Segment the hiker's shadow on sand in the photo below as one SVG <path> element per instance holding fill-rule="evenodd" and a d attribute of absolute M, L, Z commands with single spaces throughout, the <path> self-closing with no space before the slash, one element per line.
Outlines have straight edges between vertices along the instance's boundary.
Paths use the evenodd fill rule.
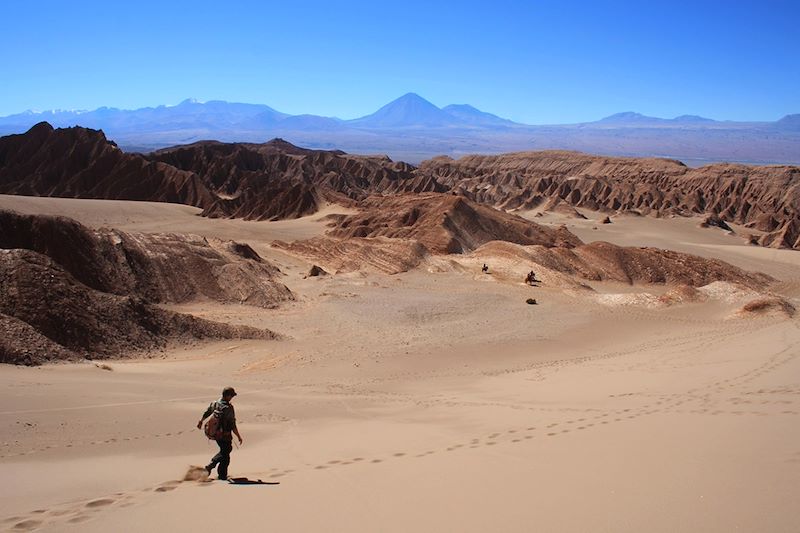
<path fill-rule="evenodd" d="M 281 482 L 266 482 L 260 479 L 253 480 L 246 477 L 234 477 L 228 479 L 228 483 L 236 485 L 279 485 Z"/>

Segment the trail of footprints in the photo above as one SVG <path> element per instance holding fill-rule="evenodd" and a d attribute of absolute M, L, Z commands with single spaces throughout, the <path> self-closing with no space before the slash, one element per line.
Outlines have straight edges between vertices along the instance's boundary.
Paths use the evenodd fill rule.
<path fill-rule="evenodd" d="M 510 428 L 474 437 L 464 442 L 453 443 L 448 446 L 416 452 L 398 451 L 382 457 L 356 457 L 344 459 L 333 459 L 317 465 L 309 465 L 305 469 L 322 470 L 342 467 L 355 464 L 378 464 L 394 460 L 406 460 L 410 458 L 422 458 L 437 454 L 502 445 L 518 445 L 537 439 L 551 439 L 566 434 L 623 422 L 658 413 L 671 412 L 688 412 L 702 414 L 740 414 L 735 412 L 704 408 L 686 411 L 678 408 L 689 402 L 696 402 L 703 397 L 678 393 L 660 397 L 654 401 L 635 408 L 625 408 L 601 412 L 594 410 L 583 410 L 591 414 L 537 425 Z M 61 522 L 76 524 L 90 520 L 99 512 L 110 507 L 127 507 L 135 504 L 145 495 L 171 492 L 187 482 L 173 479 L 151 488 L 131 493 L 117 493 L 112 496 L 58 506 L 48 510 L 39 509 L 21 516 L 11 516 L 0 523 L 12 531 L 33 531 L 43 526 Z M 272 468 L 262 473 L 269 479 L 279 479 L 297 470 Z M 210 486 L 209 479 L 197 482 L 188 482 L 194 486 Z M 767 415 L 765 413 L 754 412 L 750 414 Z"/>
<path fill-rule="evenodd" d="M 90 520 L 99 512 L 111 506 L 120 507 L 127 507 L 133 504 L 133 494 L 117 493 L 113 496 L 77 502 L 56 506 L 50 509 L 37 509 L 23 516 L 14 516 L 4 519 L 0 524 L 11 531 L 32 531 L 48 525 L 53 525 L 58 523 L 77 524 Z"/>
<path fill-rule="evenodd" d="M 120 442 L 125 442 L 141 440 L 149 440 L 153 438 L 161 438 L 178 437 L 187 432 L 182 430 L 180 431 L 149 435 L 139 435 L 116 438 L 101 439 L 82 441 L 74 441 L 63 444 L 49 444 L 16 453 L 0 453 L 0 458 L 4 458 L 31 455 L 59 448 L 80 448 L 90 446 L 94 446 L 114 444 Z M 4 447 L 11 449 L 18 449 L 22 446 L 18 444 L 9 444 Z"/>
<path fill-rule="evenodd" d="M 465 442 L 455 443 L 439 449 L 428 449 L 417 452 L 398 451 L 384 457 L 356 457 L 345 459 L 333 459 L 321 464 L 307 466 L 306 469 L 319 470 L 338 468 L 354 464 L 378 464 L 393 460 L 406 460 L 410 458 L 422 458 L 440 453 L 454 452 L 462 450 L 496 446 L 502 444 L 517 444 L 529 441 L 535 438 L 552 437 L 572 431 L 584 430 L 594 426 L 638 417 L 645 413 L 636 413 L 630 409 L 625 409 L 618 412 L 604 413 L 557 422 L 552 422 L 543 427 L 529 426 L 498 431 L 482 436 L 477 436 Z M 48 510 L 41 509 L 19 516 L 13 516 L 5 519 L 0 524 L 13 531 L 32 531 L 44 526 L 63 522 L 75 524 L 90 520 L 104 509 L 115 507 L 127 507 L 136 504 L 144 495 L 167 493 L 177 489 L 188 482 L 178 480 L 164 482 L 158 486 L 131 493 L 117 493 L 112 496 L 61 505 Z M 268 479 L 278 479 L 296 471 L 292 469 L 282 469 L 273 468 L 263 473 Z M 210 486 L 207 479 L 199 482 L 189 482 L 191 485 Z"/>
<path fill-rule="evenodd" d="M 767 416 L 766 412 L 751 410 L 727 410 L 714 407 L 721 402 L 711 395 L 730 391 L 752 382 L 759 377 L 777 369 L 795 358 L 796 343 L 772 356 L 764 363 L 738 376 L 717 381 L 702 389 L 692 389 L 682 393 L 653 396 L 653 400 L 637 407 L 612 410 L 557 408 L 549 411 L 562 413 L 571 412 L 582 413 L 578 417 L 555 421 L 535 426 L 515 427 L 472 438 L 465 442 L 454 443 L 442 448 L 414 452 L 398 451 L 383 457 L 357 457 L 345 459 L 333 459 L 321 464 L 306 466 L 309 470 L 324 470 L 356 464 L 379 464 L 386 461 L 425 457 L 437 454 L 502 445 L 518 445 L 537 439 L 551 439 L 562 435 L 632 420 L 658 413 L 690 413 L 706 415 L 725 414 Z M 44 526 L 59 522 L 75 524 L 90 520 L 99 512 L 110 507 L 128 507 L 137 503 L 137 496 L 170 492 L 183 485 L 184 481 L 174 480 L 134 493 L 118 493 L 113 496 L 57 506 L 52 509 L 38 509 L 24 515 L 8 517 L 0 523 L 11 531 L 32 531 Z M 742 392 L 741 396 L 729 397 L 726 401 L 736 404 L 752 404 L 748 397 L 758 394 L 785 395 L 800 395 L 800 388 L 789 386 L 777 389 Z M 546 409 L 489 402 L 465 402 L 456 398 L 445 397 L 429 403 L 450 406 L 481 405 L 499 407 L 517 407 L 542 412 Z M 296 470 L 273 468 L 263 473 L 270 479 L 278 479 Z M 762 405 L 779 403 L 787 405 L 793 404 L 793 400 L 761 400 Z M 118 439 L 109 439 L 104 441 L 93 441 L 85 444 L 113 443 Z M 210 482 L 196 482 L 191 485 L 211 486 Z M 780 413 L 795 415 L 800 413 L 787 409 Z M 183 434 L 180 432 L 158 435 L 166 437 Z M 404 396 L 397 395 L 396 401 L 409 401 Z M 692 409 L 683 406 L 688 403 L 700 406 Z M 136 436 L 122 440 L 137 440 Z M 354 391 L 343 391 L 344 395 Z M 39 450 L 51 449 L 47 446 Z M 597 360 L 590 357 L 585 360 Z"/>

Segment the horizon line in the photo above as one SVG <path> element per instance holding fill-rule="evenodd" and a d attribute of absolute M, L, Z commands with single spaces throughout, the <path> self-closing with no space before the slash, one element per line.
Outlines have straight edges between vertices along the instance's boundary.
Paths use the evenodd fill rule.
<path fill-rule="evenodd" d="M 484 110 L 468 103 L 451 103 L 441 107 L 415 92 L 408 92 L 391 100 L 369 113 L 351 118 L 343 118 L 333 115 L 318 115 L 310 113 L 302 113 L 294 114 L 281 111 L 266 103 L 244 102 L 212 98 L 204 101 L 190 96 L 174 104 L 161 104 L 127 108 L 104 105 L 91 109 L 71 109 L 59 108 L 41 109 L 31 108 L 1 116 L 0 118 L 7 118 L 20 115 L 40 115 L 62 113 L 84 114 L 104 109 L 126 112 L 133 112 L 147 109 L 174 108 L 186 104 L 192 104 L 205 105 L 211 103 L 215 103 L 263 106 L 288 116 L 301 116 L 305 115 L 338 120 L 345 122 L 353 121 L 370 116 L 380 109 L 405 97 L 414 96 L 428 103 L 441 110 L 448 106 L 459 106 L 466 105 L 483 113 L 487 113 L 522 126 L 572 125 L 594 123 L 625 114 L 630 114 L 640 118 L 663 120 L 673 120 L 684 117 L 696 117 L 719 123 L 765 123 L 776 122 L 787 117 L 800 114 L 787 112 L 776 119 L 747 120 L 725 119 L 718 119 L 694 113 L 682 113 L 673 117 L 664 117 L 652 115 L 632 110 L 623 110 L 595 119 L 576 122 L 560 122 L 538 123 L 519 122 Z"/>

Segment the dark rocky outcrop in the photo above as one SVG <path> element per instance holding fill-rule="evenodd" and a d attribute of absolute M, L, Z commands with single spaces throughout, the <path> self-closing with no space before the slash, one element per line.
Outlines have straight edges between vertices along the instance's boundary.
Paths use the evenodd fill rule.
<path fill-rule="evenodd" d="M 26 215 L 0 210 L 0 249 L 27 249 L 46 255 L 86 286 L 106 293 L 139 297 L 153 303 L 179 303 L 202 297 L 222 302 L 242 303 L 264 307 L 275 307 L 295 297 L 280 280 L 280 270 L 262 259 L 247 245 L 233 242 L 211 241 L 199 236 L 174 234 L 137 234 L 108 229 L 92 230 L 69 218 L 37 215 Z"/>
<path fill-rule="evenodd" d="M 572 247 L 581 244 L 580 239 L 565 228 L 553 229 L 472 201 L 460 196 L 433 193 L 422 195 L 397 195 L 389 197 L 369 197 L 359 204 L 362 210 L 359 214 L 342 216 L 335 221 L 328 235 L 339 238 L 364 237 L 382 237 L 398 239 L 411 239 L 425 246 L 430 252 L 439 254 L 468 252 L 489 241 L 500 240 L 522 244 L 535 244 Z"/>
<path fill-rule="evenodd" d="M 259 220 L 294 218 L 314 213 L 323 202 L 350 204 L 372 193 L 422 192 L 444 189 L 433 180 L 416 176 L 412 166 L 380 156 L 357 156 L 338 151 L 309 150 L 297 147 L 280 139 L 262 144 L 202 142 L 158 151 L 148 156 L 153 159 L 196 174 L 216 195 L 214 202 L 203 211 L 205 215 L 213 217 L 229 217 Z"/>
<path fill-rule="evenodd" d="M 197 339 L 228 338 L 278 338 L 272 331 L 219 323 L 161 309 L 136 296 L 121 296 L 103 292 L 87 287 L 49 257 L 30 250 L 0 250 L 0 363 L 39 364 L 47 361 L 122 356 L 162 349 L 170 342 L 185 342 Z"/>
<path fill-rule="evenodd" d="M 207 240 L 199 236 L 168 234 L 143 235 L 106 229 L 91 230 L 71 219 L 63 217 L 23 215 L 9 211 L 0 211 L 0 363 L 37 364 L 48 361 L 120 356 L 160 349 L 169 343 L 211 338 L 277 338 L 269 331 L 217 323 L 159 308 L 155 304 L 184 302 L 199 298 L 269 307 L 275 307 L 295 296 L 279 281 L 280 271 L 265 261 L 249 246 L 239 243 Z"/>
<path fill-rule="evenodd" d="M 384 197 L 369 197 L 360 203 L 362 210 L 354 215 L 337 215 L 329 217 L 329 230 L 326 235 L 292 243 L 274 242 L 273 245 L 341 272 L 368 269 L 394 274 L 418 267 L 431 255 L 467 253 L 488 242 L 501 240 L 521 244 L 571 248 L 582 244 L 579 238 L 563 227 L 555 229 L 537 224 L 523 218 L 449 194 L 430 193 L 397 195 Z"/>
<path fill-rule="evenodd" d="M 764 246 L 800 248 L 800 167 L 716 164 L 694 169 L 669 159 L 604 157 L 564 151 L 521 152 L 494 156 L 438 157 L 425 161 L 417 168 L 379 156 L 355 156 L 339 151 L 307 150 L 278 139 L 263 144 L 203 142 L 161 150 L 148 155 L 123 153 L 99 131 L 79 127 L 55 129 L 41 122 L 24 134 L 0 137 L 0 193 L 46 196 L 165 201 L 201 207 L 206 216 L 269 220 L 291 218 L 312 214 L 328 201 L 353 206 L 378 194 L 445 192 L 503 209 L 531 209 L 551 204 L 563 212 L 576 207 L 602 211 L 659 216 L 672 215 L 711 215 L 764 232 L 757 239 Z"/>
<path fill-rule="evenodd" d="M 0 193 L 36 196 L 162 201 L 204 207 L 212 202 L 213 196 L 196 175 L 156 161 L 150 161 L 138 154 L 124 153 L 100 131 L 78 127 L 54 129 L 47 123 L 39 123 L 23 134 L 0 137 Z"/>
<path fill-rule="evenodd" d="M 435 158 L 422 163 L 416 173 L 428 176 L 444 186 L 476 201 L 509 209 L 525 209 L 537 207 L 549 199 L 557 198 L 573 206 L 602 211 L 631 212 L 661 216 L 669 214 L 685 215 L 710 214 L 769 233 L 760 240 L 762 245 L 800 249 L 800 166 L 750 166 L 735 164 L 716 164 L 698 168 L 690 168 L 675 160 L 647 158 L 622 158 L 595 156 L 573 152 L 543 151 L 514 153 L 494 156 L 468 156 L 455 160 L 445 157 Z"/>

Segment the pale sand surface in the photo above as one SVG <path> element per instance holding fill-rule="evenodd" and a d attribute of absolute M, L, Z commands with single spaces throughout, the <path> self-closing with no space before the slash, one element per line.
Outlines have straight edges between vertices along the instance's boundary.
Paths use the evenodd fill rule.
<path fill-rule="evenodd" d="M 299 301 L 274 311 L 201 302 L 173 307 L 217 320 L 264 326 L 292 337 L 285 341 L 228 341 L 173 349 L 156 358 L 109 362 L 112 372 L 88 363 L 25 368 L 0 366 L 0 473 L 0 529 L 40 529 L 48 531 L 205 531 L 229 527 L 241 531 L 757 531 L 796 532 L 800 513 L 800 331 L 797 318 L 728 319 L 740 304 L 715 301 L 660 309 L 601 305 L 590 295 L 527 286 L 480 274 L 417 271 L 395 276 L 352 274 L 303 279 L 308 263 L 270 249 L 270 240 L 307 237 L 325 231 L 319 214 L 295 221 L 267 223 L 202 219 L 192 207 L 161 204 L 5 197 L 0 204 L 20 211 L 69 215 L 91 226 L 110 226 L 132 231 L 189 232 L 247 242 L 265 256 L 278 261 Z M 663 246 L 723 259 L 779 277 L 781 294 L 797 299 L 798 253 L 754 248 L 718 230 L 696 228 L 696 220 L 621 217 L 593 231 L 594 221 L 564 221 L 587 242 L 595 238 L 623 244 Z M 237 387 L 236 407 L 245 444 L 233 452 L 230 474 L 281 483 L 267 486 L 233 486 L 220 482 L 180 482 L 189 465 L 203 465 L 216 450 L 193 426 L 203 409 L 227 383 Z M 592 286 L 604 293 L 665 290 L 604 284 Z M 550 214 L 536 222 L 563 222 Z M 530 295 L 538 298 L 538 306 L 524 305 Z"/>

